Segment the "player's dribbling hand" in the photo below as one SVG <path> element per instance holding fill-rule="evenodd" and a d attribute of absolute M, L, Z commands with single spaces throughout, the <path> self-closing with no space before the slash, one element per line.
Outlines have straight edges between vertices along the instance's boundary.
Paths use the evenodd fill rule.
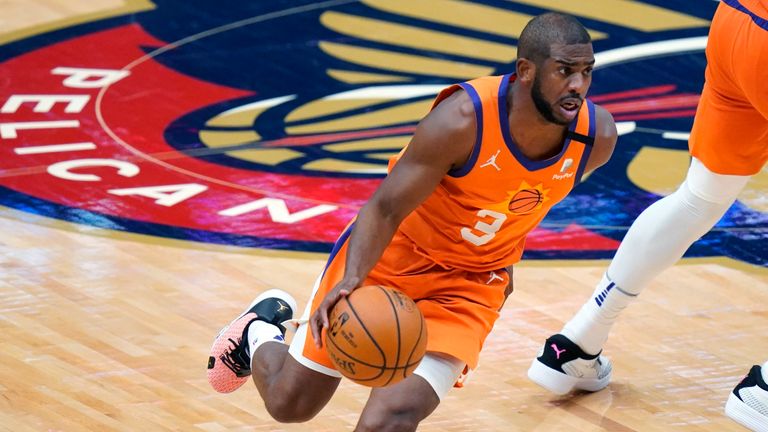
<path fill-rule="evenodd" d="M 313 337 L 318 348 L 322 348 L 322 328 L 329 328 L 328 316 L 329 312 L 333 307 L 341 298 L 350 294 L 354 289 L 358 288 L 360 282 L 358 278 L 345 278 L 340 281 L 332 290 L 328 292 L 322 302 L 309 319 L 310 329 Z"/>

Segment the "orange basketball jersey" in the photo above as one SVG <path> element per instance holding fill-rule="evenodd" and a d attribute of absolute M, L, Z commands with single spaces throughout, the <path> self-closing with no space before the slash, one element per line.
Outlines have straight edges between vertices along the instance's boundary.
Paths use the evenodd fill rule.
<path fill-rule="evenodd" d="M 767 23 L 766 20 L 768 20 L 768 0 L 726 0 L 724 3 L 749 15 L 754 20 L 756 17 L 756 21 L 762 21 L 764 28 Z"/>
<path fill-rule="evenodd" d="M 454 92 L 462 89 L 468 93 L 474 104 L 477 126 L 476 141 L 470 158 L 462 168 L 449 172 L 430 196 L 401 223 L 399 230 L 419 247 L 418 252 L 445 266 L 473 271 L 493 271 L 520 261 L 526 237 L 541 221 L 552 206 L 563 199 L 580 179 L 594 141 L 595 119 L 594 105 L 588 99 L 582 104 L 579 114 L 570 126 L 560 153 L 550 159 L 539 161 L 528 160 L 521 152 L 511 137 L 506 100 L 509 86 L 516 76 L 511 74 L 481 78 L 446 88 L 437 97 L 433 107 Z M 390 162 L 390 169 L 399 158 L 395 156 Z"/>

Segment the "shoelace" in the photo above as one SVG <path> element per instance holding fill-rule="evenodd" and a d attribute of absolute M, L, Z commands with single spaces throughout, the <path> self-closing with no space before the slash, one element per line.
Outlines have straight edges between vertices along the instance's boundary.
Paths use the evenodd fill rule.
<path fill-rule="evenodd" d="M 236 377 L 246 377 L 251 374 L 250 365 L 250 357 L 246 350 L 246 346 L 242 343 L 242 339 L 236 341 L 230 338 L 229 340 L 232 345 L 229 350 L 220 356 L 220 358 L 223 364 L 235 373 Z"/>

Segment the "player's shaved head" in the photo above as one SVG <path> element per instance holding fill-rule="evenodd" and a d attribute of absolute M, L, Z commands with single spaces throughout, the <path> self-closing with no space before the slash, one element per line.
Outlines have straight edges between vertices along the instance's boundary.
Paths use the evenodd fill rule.
<path fill-rule="evenodd" d="M 591 38 L 582 24 L 572 16 L 554 12 L 550 12 L 538 16 L 529 21 L 521 33 L 518 44 L 518 58 L 526 58 L 538 64 L 550 56 L 550 47 L 554 44 L 561 44 L 566 45 L 591 43 Z"/>

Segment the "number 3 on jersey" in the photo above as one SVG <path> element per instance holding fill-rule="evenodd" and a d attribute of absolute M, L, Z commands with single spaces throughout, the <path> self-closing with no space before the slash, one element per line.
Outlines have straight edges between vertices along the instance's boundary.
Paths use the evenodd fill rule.
<path fill-rule="evenodd" d="M 465 227 L 461 229 L 462 238 L 477 246 L 481 246 L 486 244 L 493 239 L 507 217 L 505 214 L 489 210 L 484 209 L 477 212 L 477 216 L 481 218 L 489 217 L 493 219 L 490 224 L 483 221 L 478 221 L 472 229 Z M 477 234 L 472 230 L 482 232 L 482 236 Z"/>

